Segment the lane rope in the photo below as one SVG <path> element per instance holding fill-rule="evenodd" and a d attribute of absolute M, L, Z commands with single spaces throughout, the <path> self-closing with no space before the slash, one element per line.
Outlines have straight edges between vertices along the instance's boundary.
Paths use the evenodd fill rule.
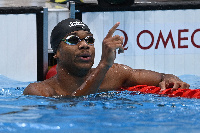
<path fill-rule="evenodd" d="M 163 91 L 162 92 L 160 87 L 153 86 L 141 85 L 136 85 L 136 86 L 124 88 L 121 88 L 121 90 L 125 90 L 132 91 L 140 92 L 144 94 L 158 94 L 164 96 L 173 97 L 177 97 L 192 98 L 200 99 L 200 89 L 180 89 L 180 88 L 174 91 L 172 91 L 172 88 L 169 88 Z"/>

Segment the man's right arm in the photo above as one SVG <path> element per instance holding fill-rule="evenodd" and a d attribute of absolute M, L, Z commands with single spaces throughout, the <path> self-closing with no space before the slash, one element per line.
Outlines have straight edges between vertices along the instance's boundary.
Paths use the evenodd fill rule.
<path fill-rule="evenodd" d="M 98 66 L 94 70 L 88 77 L 85 81 L 77 90 L 72 93 L 72 96 L 79 96 L 86 95 L 97 92 L 104 79 L 106 74 L 109 69 L 114 63 L 114 61 L 116 57 L 116 49 L 120 48 L 119 49 L 118 53 L 122 53 L 124 50 L 124 48 L 122 46 L 123 41 L 123 37 L 117 36 L 119 35 L 113 36 L 113 34 L 120 23 L 118 21 L 109 31 L 107 35 L 104 39 L 102 45 L 102 55 L 101 60 Z"/>

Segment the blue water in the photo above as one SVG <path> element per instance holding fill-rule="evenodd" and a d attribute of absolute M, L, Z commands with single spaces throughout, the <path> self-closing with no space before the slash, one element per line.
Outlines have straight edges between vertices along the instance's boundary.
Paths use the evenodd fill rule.
<path fill-rule="evenodd" d="M 148 94 L 141 94 L 127 91 L 119 92 L 115 91 L 76 98 L 47 98 L 39 96 L 26 96 L 22 95 L 24 89 L 30 82 L 21 82 L 12 80 L 0 75 L 0 132 L 27 132 L 31 133 L 40 132 L 58 132 L 60 133 L 64 132 L 71 133 L 100 133 L 104 132 L 106 133 L 110 132 L 119 133 L 123 132 L 138 133 L 153 133 L 157 132 L 162 133 L 198 133 L 200 130 L 200 99 L 192 99 L 172 97 L 162 97 L 158 95 Z M 184 75 L 179 77 L 184 81 L 186 81 L 191 84 L 191 89 L 200 88 L 200 77 L 192 75 Z"/>

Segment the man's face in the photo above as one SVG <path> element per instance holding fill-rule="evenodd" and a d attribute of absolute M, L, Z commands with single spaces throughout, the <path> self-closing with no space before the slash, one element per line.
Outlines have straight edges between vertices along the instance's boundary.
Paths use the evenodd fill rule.
<path fill-rule="evenodd" d="M 56 54 L 59 60 L 59 64 L 63 66 L 65 68 L 77 68 L 81 70 L 87 70 L 91 69 L 92 66 L 94 62 L 95 50 L 94 45 L 88 45 L 88 44 L 84 39 L 85 38 L 93 35 L 87 31 L 79 30 L 80 31 L 76 31 L 72 32 L 63 38 L 64 39 L 72 35 L 75 36 L 80 37 L 78 38 L 83 39 L 77 43 L 78 44 L 72 45 L 68 44 L 64 41 L 61 41 L 61 42 L 58 49 Z"/>

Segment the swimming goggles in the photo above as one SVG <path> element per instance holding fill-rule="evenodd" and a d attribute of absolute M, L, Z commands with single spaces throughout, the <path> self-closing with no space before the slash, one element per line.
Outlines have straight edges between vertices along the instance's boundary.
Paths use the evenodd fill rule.
<path fill-rule="evenodd" d="M 85 42 L 89 45 L 94 45 L 94 43 L 95 39 L 91 36 L 88 36 L 82 39 L 81 40 L 78 36 L 74 35 L 72 35 L 68 36 L 66 39 L 62 39 L 62 41 L 63 41 L 69 45 L 76 45 L 83 40 L 85 40 Z"/>

